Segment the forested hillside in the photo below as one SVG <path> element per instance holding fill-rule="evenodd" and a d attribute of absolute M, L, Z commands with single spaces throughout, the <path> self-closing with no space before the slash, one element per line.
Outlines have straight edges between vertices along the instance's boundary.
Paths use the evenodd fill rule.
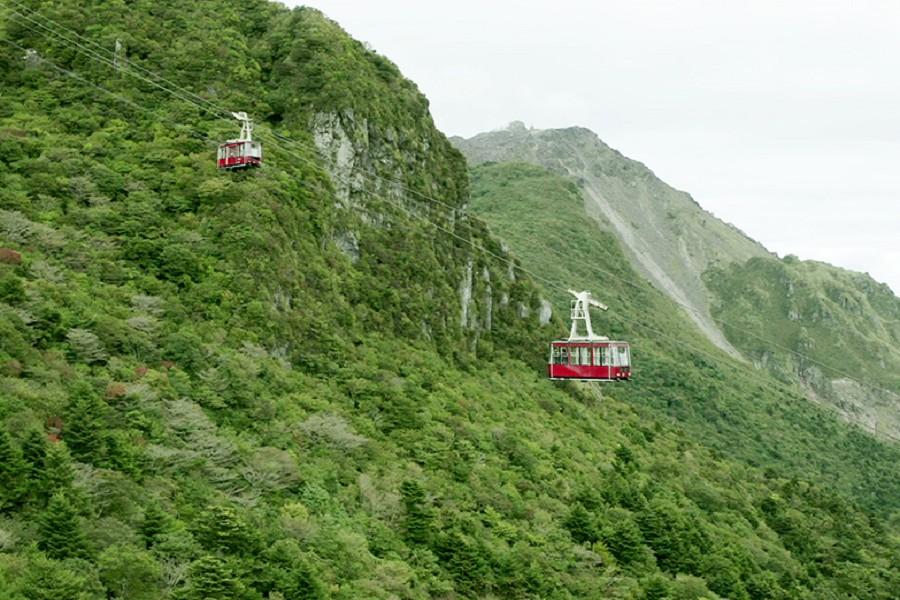
<path fill-rule="evenodd" d="M 772 258 L 754 259 L 744 264 L 712 269 L 704 276 L 716 298 L 712 313 L 724 324 L 724 331 L 729 340 L 757 363 L 786 381 L 801 380 L 819 400 L 840 407 L 850 418 L 863 421 L 887 434 L 900 438 L 900 301 L 887 285 L 878 283 L 867 275 L 843 270 L 824 263 L 805 261 L 789 256 L 782 260 Z"/>
<path fill-rule="evenodd" d="M 734 227 L 710 215 L 687 194 L 672 188 L 657 178 L 649 168 L 606 145 L 593 132 L 580 127 L 540 130 L 515 122 L 507 128 L 451 140 L 475 166 L 488 162 L 523 163 L 541 166 L 578 184 L 585 210 L 569 215 L 574 219 L 585 219 L 617 238 L 629 263 L 678 305 L 715 345 L 774 374 L 781 381 L 800 385 L 808 399 L 842 413 L 847 420 L 888 437 L 900 439 L 900 389 L 897 382 L 900 351 L 897 310 L 900 302 L 891 290 L 867 276 L 819 263 L 777 258 Z"/>
<path fill-rule="evenodd" d="M 508 263 L 512 256 L 467 209 L 470 199 L 465 161 L 432 124 L 425 99 L 387 59 L 367 50 L 319 12 L 260 1 L 15 2 L 3 2 L 0 24 L 0 312 L 0 598 L 23 599 L 587 598 L 891 598 L 900 585 L 897 513 L 899 452 L 803 403 L 789 390 L 753 379 L 736 363 L 668 345 L 635 328 L 622 306 L 654 306 L 656 327 L 690 331 L 676 309 L 652 287 L 596 289 L 619 315 L 603 325 L 639 343 L 643 383 L 607 391 L 547 383 L 542 368 L 546 340 L 565 332 L 560 316 L 548 317 L 543 298 L 559 299 Z M 264 168 L 239 174 L 215 171 L 215 143 L 237 133 L 220 108 L 251 112 L 266 150 Z M 613 237 L 590 235 L 569 249 L 633 277 Z M 530 268 L 575 285 L 595 285 L 588 273 L 564 272 L 501 231 Z M 561 212 L 580 200 L 577 189 L 537 173 L 533 185 L 558 195 Z M 697 345 L 715 351 L 695 330 Z"/>

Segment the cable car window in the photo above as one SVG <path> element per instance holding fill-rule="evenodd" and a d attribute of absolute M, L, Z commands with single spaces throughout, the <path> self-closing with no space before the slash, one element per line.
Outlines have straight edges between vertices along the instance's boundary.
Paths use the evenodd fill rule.
<path fill-rule="evenodd" d="M 565 354 L 565 349 L 557 346 L 553 347 L 553 360 L 554 364 L 564 364 L 567 362 L 567 358 Z"/>
<path fill-rule="evenodd" d="M 629 351 L 628 347 L 623 346 L 619 347 L 620 361 L 620 366 L 629 366 L 630 362 L 629 358 Z"/>
<path fill-rule="evenodd" d="M 593 366 L 601 366 L 604 360 L 605 348 L 601 346 L 594 346 L 593 349 Z"/>
<path fill-rule="evenodd" d="M 568 364 L 568 348 L 564 347 L 559 347 L 559 364 Z"/>

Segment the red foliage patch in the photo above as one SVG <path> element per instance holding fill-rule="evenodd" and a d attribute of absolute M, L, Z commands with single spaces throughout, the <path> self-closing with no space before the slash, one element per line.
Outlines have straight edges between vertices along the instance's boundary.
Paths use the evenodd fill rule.
<path fill-rule="evenodd" d="M 63 422 L 61 418 L 57 416 L 53 416 L 48 418 L 46 422 L 47 434 L 48 440 L 54 443 L 60 441 L 63 428 Z"/>
<path fill-rule="evenodd" d="M 141 378 L 147 374 L 149 370 L 147 366 L 142 365 L 137 367 L 136 367 L 134 371 L 135 375 L 139 378 Z"/>
<path fill-rule="evenodd" d="M 22 260 L 22 255 L 18 252 L 14 250 L 7 248 L 0 248 L 0 263 L 5 263 L 10 264 L 17 265 L 21 264 Z"/>
<path fill-rule="evenodd" d="M 107 399 L 112 400 L 124 397 L 127 393 L 127 389 L 125 384 L 120 382 L 110 382 L 106 388 L 105 394 Z"/>

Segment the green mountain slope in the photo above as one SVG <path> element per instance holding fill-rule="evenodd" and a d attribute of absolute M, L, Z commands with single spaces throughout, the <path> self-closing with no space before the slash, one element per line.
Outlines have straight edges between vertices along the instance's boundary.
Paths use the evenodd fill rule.
<path fill-rule="evenodd" d="M 691 433 L 719 451 L 756 466 L 780 469 L 854 493 L 874 477 L 882 478 L 876 504 L 895 506 L 894 465 L 871 469 L 867 450 L 853 457 L 841 450 L 846 444 L 830 438 L 844 429 L 805 400 L 800 389 L 793 390 L 768 379 L 750 365 L 733 360 L 713 346 L 667 297 L 641 278 L 629 264 L 612 235 L 586 219 L 581 190 L 574 182 L 533 165 L 513 164 L 486 164 L 472 171 L 472 208 L 529 268 L 556 282 L 591 291 L 612 309 L 594 316 L 595 328 L 614 338 L 633 341 L 636 379 L 631 385 L 611 388 L 608 394 L 678 419 Z M 569 298 L 557 293 L 554 298 L 559 315 L 566 312 Z M 836 469 L 831 460 L 848 461 Z M 888 459 L 896 449 L 889 449 L 883 457 Z M 847 432 L 853 438 L 863 434 Z"/>
<path fill-rule="evenodd" d="M 672 188 L 659 179 L 642 163 L 629 159 L 607 145 L 589 130 L 578 127 L 549 130 L 526 129 L 521 123 L 513 123 L 506 129 L 479 134 L 469 139 L 454 138 L 453 142 L 475 166 L 484 162 L 521 162 L 538 165 L 576 180 L 582 189 L 586 213 L 615 235 L 634 267 L 652 281 L 655 286 L 686 309 L 686 313 L 717 346 L 738 356 L 709 314 L 709 296 L 702 275 L 711 266 L 745 262 L 748 258 L 768 256 L 766 249 L 735 228 L 702 209 L 688 194 Z"/>
<path fill-rule="evenodd" d="M 701 439 L 721 453 L 744 462 L 768 468 L 770 474 L 784 468 L 807 479 L 820 481 L 844 473 L 826 485 L 858 493 L 875 476 L 881 478 L 881 498 L 890 503 L 897 492 L 890 480 L 896 477 L 894 466 L 874 466 L 897 452 L 868 439 L 858 453 L 845 451 L 868 436 L 848 432 L 831 417 L 826 417 L 806 402 L 799 390 L 778 392 L 760 373 L 716 350 L 674 304 L 633 271 L 611 235 L 584 218 L 585 210 L 581 189 L 568 179 L 527 164 L 487 164 L 472 170 L 473 194 L 472 207 L 522 260 L 524 265 L 555 281 L 594 291 L 611 309 L 595 316 L 595 327 L 616 338 L 630 339 L 633 343 L 636 379 L 626 386 L 604 388 L 604 401 L 624 399 L 649 419 L 661 414 L 671 415 L 694 439 Z M 818 462 L 815 456 L 849 461 L 844 467 Z M 859 479 L 852 483 L 838 481 L 850 473 L 843 469 L 858 470 Z M 556 296 L 558 312 L 566 310 L 567 298 Z M 878 447 L 883 459 L 872 461 L 868 452 Z M 841 442 L 831 436 L 850 435 Z"/>
<path fill-rule="evenodd" d="M 900 438 L 900 301 L 886 285 L 877 283 L 869 276 L 840 269 L 826 264 L 788 257 L 784 260 L 754 259 L 744 264 L 710 270 L 706 275 L 707 282 L 717 299 L 713 309 L 715 317 L 725 323 L 724 330 L 730 341 L 746 355 L 786 380 L 799 379 L 809 387 L 816 398 L 836 405 L 854 418 Z M 776 345 L 761 340 L 775 340 Z"/>
<path fill-rule="evenodd" d="M 646 387 L 623 388 L 599 400 L 591 389 L 552 385 L 543 379 L 544 342 L 564 329 L 542 309 L 542 290 L 494 256 L 507 253 L 482 222 L 460 210 L 470 201 L 465 162 L 431 123 L 426 101 L 389 61 L 366 50 L 316 11 L 253 2 L 30 2 L 36 13 L 111 49 L 119 39 L 125 56 L 224 107 L 249 110 L 261 121 L 267 166 L 255 172 L 216 173 L 213 143 L 233 134 L 235 126 L 140 79 L 126 66 L 113 70 L 6 8 L 0 60 L 0 596 L 12 600 L 122 598 L 661 598 L 889 598 L 898 585 L 896 511 L 898 452 L 783 395 L 731 375 L 729 367 L 695 362 L 695 374 L 673 386 L 670 368 L 688 356 L 680 350 L 647 344 Z M 648 285 L 644 290 L 619 289 L 617 299 L 658 307 L 661 323 L 682 318 L 665 298 Z M 618 258 L 620 273 L 633 275 L 610 237 L 584 239 L 585 250 Z M 757 430 L 759 403 L 773 435 Z M 721 409 L 750 406 L 738 415 Z"/>
<path fill-rule="evenodd" d="M 542 166 L 577 183 L 586 208 L 578 218 L 590 218 L 617 237 L 632 265 L 684 309 L 686 313 L 718 347 L 769 368 L 782 380 L 800 384 L 809 399 L 837 409 L 850 420 L 891 437 L 900 437 L 900 399 L 896 394 L 897 355 L 900 349 L 896 332 L 896 295 L 867 276 L 821 265 L 775 266 L 780 262 L 742 233 L 705 212 L 687 194 L 671 189 L 642 164 L 624 157 L 586 129 L 534 130 L 515 122 L 507 128 L 453 141 L 473 163 L 518 161 Z M 807 355 L 819 364 L 804 364 L 796 353 Z M 768 348 L 770 339 L 779 347 Z M 866 386 L 853 379 L 869 381 Z"/>

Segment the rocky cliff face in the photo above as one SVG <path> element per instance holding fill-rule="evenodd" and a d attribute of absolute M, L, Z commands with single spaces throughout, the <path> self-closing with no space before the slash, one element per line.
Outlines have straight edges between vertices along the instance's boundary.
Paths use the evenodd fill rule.
<path fill-rule="evenodd" d="M 428 288 L 427 297 L 437 300 L 442 294 L 445 302 L 450 301 L 446 290 L 457 289 L 458 318 L 450 316 L 438 323 L 422 320 L 421 329 L 427 339 L 433 339 L 436 327 L 453 329 L 456 322 L 468 339 L 470 349 L 476 349 L 481 336 L 494 326 L 494 312 L 510 310 L 521 319 L 529 318 L 541 325 L 549 323 L 551 316 L 546 301 L 517 294 L 514 307 L 510 307 L 510 297 L 517 282 L 514 271 L 489 256 L 484 250 L 491 243 L 482 224 L 463 212 L 468 202 L 468 189 L 464 179 L 465 167 L 462 157 L 433 126 L 429 118 L 409 133 L 376 116 L 366 116 L 347 110 L 342 112 L 316 113 L 310 120 L 310 129 L 335 191 L 335 210 L 347 215 L 333 235 L 335 244 L 357 265 L 361 255 L 361 239 L 374 231 L 392 228 L 389 215 L 397 213 L 434 223 L 454 236 L 443 254 L 442 268 L 432 272 L 427 280 L 410 283 L 433 287 L 433 280 L 442 280 L 442 286 Z M 442 158 L 449 175 L 446 179 L 433 176 L 433 163 Z M 505 249 L 493 248 L 491 253 L 508 258 Z M 441 241 L 446 242 L 446 232 L 436 232 Z M 431 178 L 424 188 L 420 183 Z"/>
<path fill-rule="evenodd" d="M 752 257 L 768 255 L 766 249 L 735 228 L 705 211 L 686 193 L 673 189 L 659 179 L 643 164 L 627 158 L 604 143 L 590 130 L 576 127 L 558 130 L 529 130 L 520 123 L 513 123 L 507 129 L 480 134 L 470 139 L 455 138 L 451 140 L 474 165 L 486 162 L 525 162 L 538 165 L 575 179 L 582 190 L 585 203 L 585 212 L 618 237 L 635 267 L 682 307 L 712 341 L 734 355 L 738 354 L 721 332 L 710 314 L 709 293 L 701 275 L 711 266 L 742 262 Z"/>

